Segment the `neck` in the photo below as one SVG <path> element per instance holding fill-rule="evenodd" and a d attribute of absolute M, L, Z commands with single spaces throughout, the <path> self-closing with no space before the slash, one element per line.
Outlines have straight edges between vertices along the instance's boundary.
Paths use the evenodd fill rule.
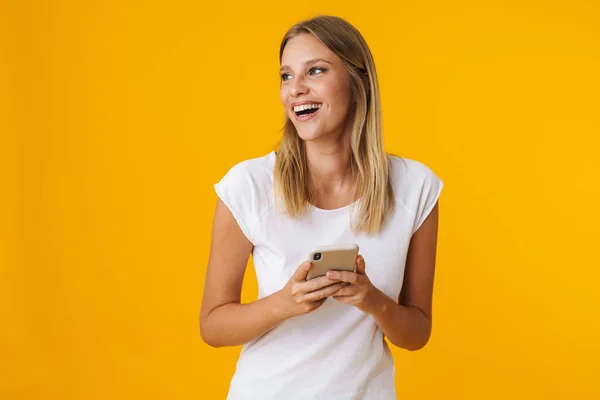
<path fill-rule="evenodd" d="M 327 191 L 331 190 L 335 191 L 353 185 L 353 179 L 351 167 L 351 152 L 349 142 L 345 140 L 341 143 L 333 143 L 329 146 L 322 143 L 316 144 L 306 142 L 306 153 L 309 169 L 311 185 L 318 190 L 322 188 Z"/>

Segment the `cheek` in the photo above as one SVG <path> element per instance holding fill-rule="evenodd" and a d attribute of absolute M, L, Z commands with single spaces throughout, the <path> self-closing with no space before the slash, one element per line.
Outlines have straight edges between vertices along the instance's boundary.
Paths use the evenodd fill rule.
<path fill-rule="evenodd" d="M 280 100 L 284 106 L 286 105 L 286 101 L 288 96 L 287 91 L 288 90 L 284 87 L 281 87 L 280 90 Z"/>
<path fill-rule="evenodd" d="M 335 107 L 335 113 L 346 114 L 348 110 L 350 102 L 350 89 L 346 86 L 344 82 L 342 82 L 335 85 L 330 86 L 327 90 L 328 90 L 327 96 L 331 103 L 332 107 Z"/>

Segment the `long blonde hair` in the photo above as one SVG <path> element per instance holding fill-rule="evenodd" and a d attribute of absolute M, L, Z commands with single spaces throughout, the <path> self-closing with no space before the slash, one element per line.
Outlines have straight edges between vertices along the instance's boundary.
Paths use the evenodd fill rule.
<path fill-rule="evenodd" d="M 372 55 L 364 39 L 358 30 L 345 20 L 334 16 L 319 16 L 300 22 L 288 30 L 280 44 L 280 63 L 286 43 L 294 37 L 306 33 L 311 34 L 320 40 L 341 59 L 349 74 L 351 93 L 356 103 L 350 139 L 352 172 L 356 180 L 356 188 L 358 211 L 352 225 L 354 232 L 360 231 L 369 234 L 378 233 L 393 212 L 395 203 L 392 185 L 390 179 L 390 166 L 383 144 L 380 97 L 375 67 Z M 280 196 L 290 218 L 300 218 L 315 199 L 314 193 L 310 186 L 308 166 L 303 140 L 299 136 L 292 122 L 286 112 L 282 138 L 277 153 L 274 170 L 275 194 Z"/>

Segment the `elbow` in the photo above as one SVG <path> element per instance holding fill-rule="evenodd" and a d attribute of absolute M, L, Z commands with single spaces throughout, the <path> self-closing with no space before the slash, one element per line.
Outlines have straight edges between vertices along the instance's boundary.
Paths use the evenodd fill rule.
<path fill-rule="evenodd" d="M 215 348 L 225 347 L 226 345 L 218 340 L 216 337 L 217 335 L 211 334 L 204 329 L 200 328 L 200 334 L 203 341 L 209 346 Z"/>
<path fill-rule="evenodd" d="M 231 342 L 231 338 L 224 334 L 223 329 L 219 323 L 219 321 L 210 317 L 214 309 L 201 314 L 199 321 L 200 335 L 202 340 L 211 347 L 216 348 L 232 346 L 236 346 L 237 344 Z"/>
<path fill-rule="evenodd" d="M 207 323 L 206 318 L 200 317 L 200 334 L 201 338 L 205 343 L 211 347 L 216 348 L 223 347 L 222 343 L 218 341 L 215 334 L 211 332 L 211 330 Z"/>
<path fill-rule="evenodd" d="M 206 330 L 201 328 L 200 331 L 201 338 L 207 345 L 211 347 L 216 348 L 222 347 L 218 342 L 214 340 L 214 339 L 211 335 L 206 332 Z"/>
<path fill-rule="evenodd" d="M 213 348 L 219 348 L 224 346 L 220 344 L 219 343 L 214 341 L 208 340 L 203 337 L 203 341 L 209 346 Z"/>
<path fill-rule="evenodd" d="M 397 347 L 408 351 L 416 351 L 421 349 L 425 347 L 429 340 L 428 339 L 414 340 L 409 342 L 405 340 L 401 341 L 402 342 L 394 341 L 390 340 L 391 343 Z"/>
<path fill-rule="evenodd" d="M 414 341 L 410 346 L 404 347 L 409 351 L 416 351 L 421 349 L 425 347 L 429 341 L 431 335 L 431 331 L 429 328 L 419 339 Z"/>
<path fill-rule="evenodd" d="M 416 337 L 408 343 L 403 343 L 401 347 L 409 351 L 417 351 L 422 349 L 426 346 L 430 339 L 431 335 L 431 325 L 426 330 Z"/>
<path fill-rule="evenodd" d="M 412 352 L 420 350 L 425 347 L 428 342 L 428 340 L 425 340 L 425 341 L 414 343 L 416 344 L 411 344 L 410 346 L 406 346 L 405 349 Z"/>

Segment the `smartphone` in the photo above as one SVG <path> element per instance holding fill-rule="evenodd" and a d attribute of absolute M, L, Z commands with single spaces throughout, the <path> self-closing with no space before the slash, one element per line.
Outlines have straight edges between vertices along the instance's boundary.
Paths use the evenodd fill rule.
<path fill-rule="evenodd" d="M 352 243 L 347 244 L 342 244 L 315 246 L 311 250 L 309 254 L 309 261 L 313 264 L 307 275 L 306 280 L 313 279 L 325 275 L 328 270 L 346 271 L 355 272 L 356 261 L 359 250 L 359 245 Z"/>

